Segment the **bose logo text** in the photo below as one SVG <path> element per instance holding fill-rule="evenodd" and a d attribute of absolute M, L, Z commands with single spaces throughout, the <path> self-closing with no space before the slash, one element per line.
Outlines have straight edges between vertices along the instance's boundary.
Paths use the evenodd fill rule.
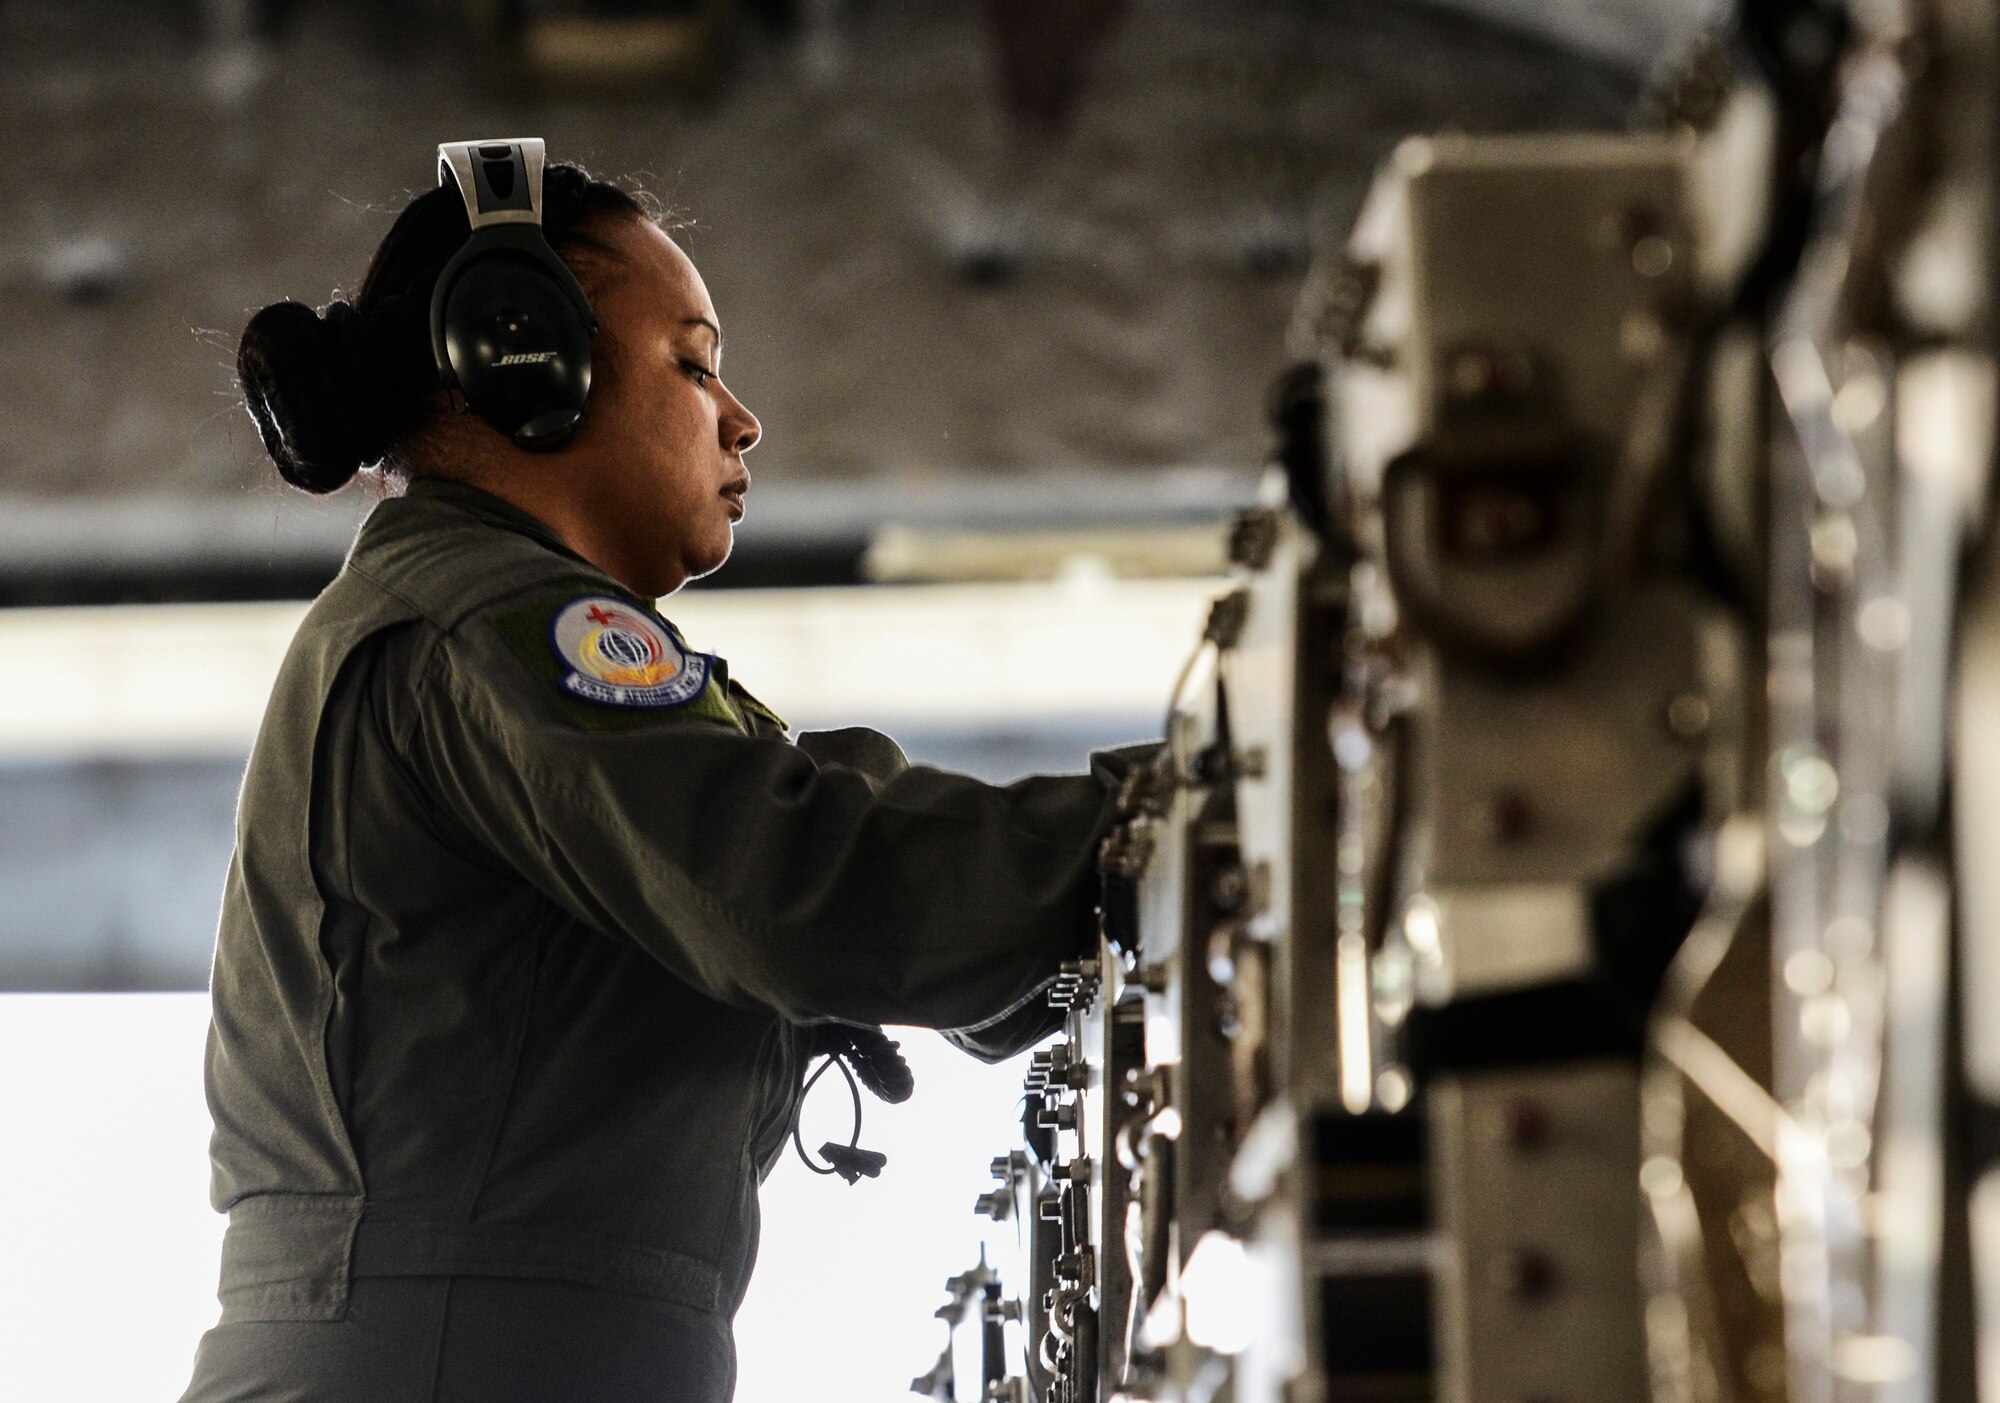
<path fill-rule="evenodd" d="M 528 353 L 510 353 L 499 359 L 495 364 L 500 367 L 516 365 L 551 363 L 558 355 L 554 350 Z"/>

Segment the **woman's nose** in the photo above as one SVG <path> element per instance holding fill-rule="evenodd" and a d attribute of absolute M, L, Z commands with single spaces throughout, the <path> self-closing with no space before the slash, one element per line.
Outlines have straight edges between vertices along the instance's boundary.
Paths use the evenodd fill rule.
<path fill-rule="evenodd" d="M 725 390 L 728 401 L 720 422 L 720 435 L 725 449 L 738 455 L 749 452 L 761 438 L 761 423 L 732 393 Z"/>

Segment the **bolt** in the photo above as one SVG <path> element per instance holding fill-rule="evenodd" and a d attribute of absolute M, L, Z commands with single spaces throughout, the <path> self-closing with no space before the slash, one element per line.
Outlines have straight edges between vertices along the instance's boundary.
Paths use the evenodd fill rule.
<path fill-rule="evenodd" d="M 1552 1134 L 1553 1126 L 1548 1110 L 1542 1103 L 1527 1097 L 1519 1097 L 1510 1101 L 1503 1111 L 1503 1122 L 1506 1139 L 1510 1145 L 1519 1150 L 1536 1150 L 1547 1144 Z"/>
<path fill-rule="evenodd" d="M 1047 1061 L 1041 1066 L 1044 1085 L 1080 1090 L 1087 1087 L 1089 1078 L 1088 1063 L 1074 1058 L 1072 1044 L 1058 1043 L 1046 1051 Z"/>
<path fill-rule="evenodd" d="M 1647 235 L 1636 242 L 1631 248 L 1630 255 L 1632 267 L 1639 276 L 1650 280 L 1664 276 L 1671 268 L 1675 259 L 1675 250 L 1671 241 L 1661 235 Z"/>
<path fill-rule="evenodd" d="M 1675 697 L 1668 705 L 1666 713 L 1667 726 L 1674 735 L 1685 740 L 1697 739 L 1706 733 L 1710 722 L 1710 707 L 1705 698 L 1693 693 L 1686 693 Z"/>
<path fill-rule="evenodd" d="M 1552 1295 L 1560 1284 L 1560 1271 L 1556 1263 L 1548 1254 L 1533 1248 L 1517 1248 L 1507 1259 L 1504 1269 L 1504 1280 L 1509 1293 L 1522 1301 L 1541 1301 Z"/>
<path fill-rule="evenodd" d="M 1234 1041 L 1242 1032 L 1241 1011 L 1233 995 L 1225 995 L 1220 1002 L 1217 1014 L 1216 1027 L 1219 1034 L 1226 1039 Z"/>
<path fill-rule="evenodd" d="M 1510 788 L 1499 791 L 1494 798 L 1488 815 L 1494 837 L 1502 843 L 1516 843 L 1526 839 L 1532 833 L 1535 821 L 1533 807 L 1525 794 L 1517 789 Z"/>
<path fill-rule="evenodd" d="M 1234 950 L 1235 928 L 1226 926 L 1211 933 L 1207 946 L 1206 965 L 1211 980 L 1220 987 L 1227 988 L 1234 983 L 1236 976 L 1236 964 Z"/>
<path fill-rule="evenodd" d="M 1498 487 L 1465 490 L 1455 499 L 1448 529 L 1457 548 L 1467 555 L 1485 558 L 1505 558 L 1538 549 L 1553 532 L 1554 520 L 1546 503 L 1528 491 Z"/>
<path fill-rule="evenodd" d="M 1536 375 L 1532 361 L 1518 350 L 1497 348 L 1471 348 L 1458 352 L 1448 363 L 1448 385 L 1451 396 L 1462 401 L 1494 397 L 1518 396 L 1530 388 Z"/>
<path fill-rule="evenodd" d="M 1161 1092 L 1161 1088 L 1156 1084 L 1157 1080 L 1149 1068 L 1131 1067 L 1124 1072 L 1120 1086 L 1120 1099 L 1126 1106 L 1150 1112 Z"/>
<path fill-rule="evenodd" d="M 1223 868 L 1215 874 L 1210 886 L 1210 903 L 1217 911 L 1224 914 L 1231 914 L 1240 909 L 1248 892 L 1248 877 L 1240 866 L 1231 865 Z"/>
<path fill-rule="evenodd" d="M 1619 220 L 1616 235 L 1627 246 L 1635 245 L 1646 238 L 1659 236 L 1667 226 L 1663 212 L 1656 206 L 1646 203 L 1635 203 L 1624 210 Z"/>
<path fill-rule="evenodd" d="M 1024 1088 L 1032 1092 L 1043 1090 L 1049 1083 L 1053 1067 L 1053 1059 L 1049 1050 L 1035 1052 L 1031 1057 L 1030 1067 L 1024 1078 Z"/>
<path fill-rule="evenodd" d="M 1076 1107 L 1074 1102 L 1063 1102 L 1053 1105 L 1043 1105 L 1037 1117 L 1037 1123 L 1042 1126 L 1063 1130 L 1076 1128 Z"/>

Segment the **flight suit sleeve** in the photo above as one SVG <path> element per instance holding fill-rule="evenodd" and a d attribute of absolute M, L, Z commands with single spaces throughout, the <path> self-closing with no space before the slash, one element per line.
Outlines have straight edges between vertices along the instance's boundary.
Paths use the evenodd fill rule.
<path fill-rule="evenodd" d="M 1002 1061 L 1028 1049 L 1059 1030 L 1066 1020 L 1066 1011 L 1051 1007 L 1045 999 L 1036 998 L 983 1024 L 944 1031 L 947 1040 L 969 1054 L 989 1063 Z M 1115 795 L 1133 766 L 1150 761 L 1160 750 L 1159 742 L 1124 746 L 1092 753 L 1091 775 Z"/>
<path fill-rule="evenodd" d="M 520 662 L 496 630 L 473 617 L 434 647 L 417 680 L 407 752 L 420 780 L 459 825 L 579 921 L 640 946 L 683 981 L 727 1003 L 763 1005 L 794 1021 L 825 1018 L 950 1029 L 988 1025 L 1031 1004 L 1062 962 L 1094 938 L 1098 841 L 1112 814 L 1114 787 L 1106 774 L 1034 777 L 1002 787 L 902 761 L 885 737 L 796 745 L 746 734 L 686 707 L 636 711 L 602 706 L 570 695 Z M 879 762 L 861 766 L 813 758 L 859 747 Z"/>

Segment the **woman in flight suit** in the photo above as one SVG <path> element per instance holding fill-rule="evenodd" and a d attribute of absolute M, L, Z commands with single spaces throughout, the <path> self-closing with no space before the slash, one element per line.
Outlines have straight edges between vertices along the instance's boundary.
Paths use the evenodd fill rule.
<path fill-rule="evenodd" d="M 743 510 L 759 423 L 720 379 L 721 324 L 697 269 L 633 197 L 572 167 L 549 165 L 542 195 L 543 234 L 585 289 L 598 320 L 588 412 L 560 450 L 532 453 L 473 414 L 453 412 L 427 336 L 431 289 L 468 237 L 467 209 L 444 187 L 412 200 L 386 235 L 352 304 L 266 306 L 245 327 L 237 364 L 249 408 L 280 474 L 298 488 L 327 493 L 372 465 L 393 489 L 365 521 L 342 572 L 309 610 L 283 665 L 246 774 L 220 929 L 207 1066 L 215 1208 L 228 1213 L 217 1326 L 201 1339 L 188 1402 L 500 1403 L 510 1400 L 728 1400 L 736 1371 L 730 1328 L 756 1251 L 758 1186 L 789 1135 L 802 1065 L 816 1035 L 892 1022 L 942 1028 L 975 1055 L 1009 1056 L 1051 1028 L 1041 991 L 1094 936 L 1095 850 L 1123 755 L 1098 756 L 1091 776 L 1031 778 L 1003 788 L 907 763 L 891 740 L 866 730 L 789 736 L 717 659 L 691 652 L 652 603 L 723 564 Z"/>

